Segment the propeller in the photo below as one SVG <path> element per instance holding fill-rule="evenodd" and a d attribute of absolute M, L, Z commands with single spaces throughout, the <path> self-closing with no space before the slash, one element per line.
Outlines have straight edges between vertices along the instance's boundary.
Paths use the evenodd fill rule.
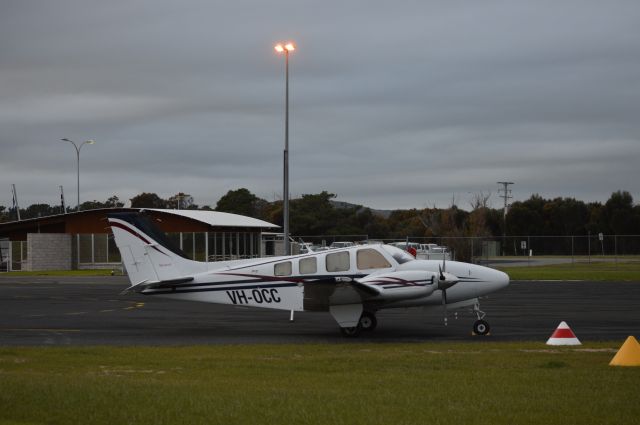
<path fill-rule="evenodd" d="M 438 285 L 442 292 L 442 301 L 443 313 L 444 325 L 447 326 L 448 324 L 447 310 L 446 303 L 447 305 L 446 292 L 446 278 L 443 269 L 445 265 L 443 260 L 443 265 L 442 269 L 439 264 L 439 283 Z"/>
<path fill-rule="evenodd" d="M 458 281 L 457 277 L 453 275 L 446 273 L 446 262 L 444 254 L 443 256 L 443 262 L 442 266 L 438 265 L 439 269 L 439 278 L 438 287 L 442 292 L 442 299 L 443 313 L 444 323 L 446 327 L 448 323 L 447 312 L 447 297 L 446 290 L 457 283 Z"/>

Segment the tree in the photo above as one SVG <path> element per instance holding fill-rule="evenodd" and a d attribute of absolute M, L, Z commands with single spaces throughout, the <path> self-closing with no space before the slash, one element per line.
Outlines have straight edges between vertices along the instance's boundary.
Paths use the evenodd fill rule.
<path fill-rule="evenodd" d="M 174 195 L 167 200 L 167 206 L 171 208 L 180 209 L 197 209 L 198 206 L 194 204 L 194 199 L 191 195 L 181 192 L 177 193 L 179 194 Z"/>
<path fill-rule="evenodd" d="M 267 203 L 265 200 L 259 198 L 245 188 L 241 188 L 236 190 L 230 190 L 218 200 L 215 210 L 217 211 L 238 214 L 256 218 L 262 218 L 265 207 Z"/>
<path fill-rule="evenodd" d="M 613 193 L 604 206 L 604 216 L 605 222 L 608 228 L 609 232 L 620 235 L 632 233 L 632 231 L 634 220 L 633 199 L 630 193 L 626 191 L 618 191 Z"/>
<path fill-rule="evenodd" d="M 21 209 L 21 214 L 20 212 L 21 219 L 25 219 L 56 215 L 60 213 L 60 208 L 57 206 L 51 206 L 47 204 L 32 204 L 24 210 Z"/>
<path fill-rule="evenodd" d="M 82 211 L 95 209 L 99 209 L 106 208 L 104 203 L 94 200 L 92 201 L 86 201 L 80 204 L 80 210 Z"/>
<path fill-rule="evenodd" d="M 113 194 L 105 203 L 105 207 L 110 208 L 120 208 L 124 206 L 124 203 L 119 200 L 118 196 L 114 195 Z"/>
<path fill-rule="evenodd" d="M 471 203 L 472 210 L 469 215 L 466 221 L 466 233 L 470 236 L 480 236 L 485 237 L 491 234 L 488 226 L 490 211 L 488 206 L 491 193 L 486 194 L 481 191 L 481 192 L 474 194 Z"/>
<path fill-rule="evenodd" d="M 337 222 L 338 216 L 334 205 L 329 201 L 337 195 L 324 191 L 319 194 L 303 194 L 301 198 L 292 200 L 290 204 L 290 226 L 292 235 L 321 235 L 336 234 L 335 229 Z"/>
<path fill-rule="evenodd" d="M 134 197 L 130 199 L 132 208 L 154 208 L 163 209 L 167 207 L 167 201 L 161 198 L 155 193 L 147 193 L 145 192 Z"/>

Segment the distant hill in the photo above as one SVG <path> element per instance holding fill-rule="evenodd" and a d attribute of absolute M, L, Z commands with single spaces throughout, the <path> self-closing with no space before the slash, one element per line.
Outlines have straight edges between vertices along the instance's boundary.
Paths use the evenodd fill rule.
<path fill-rule="evenodd" d="M 351 203 L 342 201 L 335 201 L 330 201 L 335 208 L 342 209 L 353 209 L 351 208 L 361 209 L 368 208 L 361 205 Z M 373 213 L 382 217 L 386 219 L 392 214 L 392 210 L 380 210 L 369 208 Z"/>

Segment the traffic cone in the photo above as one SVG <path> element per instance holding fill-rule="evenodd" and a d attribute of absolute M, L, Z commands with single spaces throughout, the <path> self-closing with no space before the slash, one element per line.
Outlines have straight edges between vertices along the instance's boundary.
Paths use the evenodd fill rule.
<path fill-rule="evenodd" d="M 546 343 L 548 345 L 554 345 L 558 346 L 563 345 L 581 345 L 581 343 L 570 328 L 565 321 L 562 321 L 551 336 Z"/>
<path fill-rule="evenodd" d="M 611 366 L 640 366 L 640 344 L 634 336 L 629 336 L 623 344 L 609 364 Z"/>

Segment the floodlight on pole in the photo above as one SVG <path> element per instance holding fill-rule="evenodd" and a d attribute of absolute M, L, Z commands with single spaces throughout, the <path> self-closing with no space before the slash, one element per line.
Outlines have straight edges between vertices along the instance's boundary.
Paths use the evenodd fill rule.
<path fill-rule="evenodd" d="M 73 145 L 76 151 L 77 157 L 77 211 L 81 210 L 80 209 L 80 155 L 80 151 L 82 147 L 86 144 L 95 144 L 95 140 L 87 140 L 82 143 L 78 146 L 75 142 L 67 138 L 63 138 L 61 141 L 69 142 Z"/>
<path fill-rule="evenodd" d="M 285 43 L 279 43 L 274 46 L 275 51 L 280 54 L 284 54 L 285 58 L 285 140 L 283 174 L 283 213 L 284 247 L 285 255 L 291 255 L 291 251 L 289 239 L 289 159 L 288 155 L 289 145 L 289 63 L 289 53 L 296 49 L 295 45 L 290 41 Z"/>

